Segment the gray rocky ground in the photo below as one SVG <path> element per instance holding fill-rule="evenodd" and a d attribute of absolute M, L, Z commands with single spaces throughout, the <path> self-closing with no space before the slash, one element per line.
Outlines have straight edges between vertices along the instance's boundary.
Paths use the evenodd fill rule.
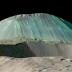
<path fill-rule="evenodd" d="M 35 57 L 21 58 L 14 58 L 10 57 L 0 56 L 0 72 L 72 72 L 72 60 L 62 57 Z"/>

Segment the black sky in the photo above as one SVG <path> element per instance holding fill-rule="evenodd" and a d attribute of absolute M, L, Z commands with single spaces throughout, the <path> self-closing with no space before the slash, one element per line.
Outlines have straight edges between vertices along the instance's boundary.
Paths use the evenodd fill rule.
<path fill-rule="evenodd" d="M 25 14 L 29 13 L 27 14 L 32 13 L 47 13 L 52 14 L 56 16 L 60 17 L 69 21 L 72 22 L 72 13 L 71 9 L 72 11 L 72 6 L 71 2 L 67 2 L 66 0 L 55 0 L 57 1 L 53 0 L 55 1 L 51 0 L 53 1 L 49 0 L 51 1 L 47 0 L 48 1 L 44 0 L 45 1 L 41 0 L 42 1 L 38 0 L 39 1 L 35 0 L 37 1 L 33 0 L 27 0 L 29 1 L 25 0 L 13 0 L 15 1 L 11 0 L 7 1 L 8 0 L 4 1 L 2 0 L 2 2 L 0 2 L 0 20 L 4 19 L 11 16 L 19 14 Z"/>

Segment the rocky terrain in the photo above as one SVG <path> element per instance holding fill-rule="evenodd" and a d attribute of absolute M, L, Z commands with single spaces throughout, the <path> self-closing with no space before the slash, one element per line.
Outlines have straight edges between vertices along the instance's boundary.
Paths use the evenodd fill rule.
<path fill-rule="evenodd" d="M 72 60 L 70 59 L 69 59 L 62 57 L 36 57 L 22 58 L 16 58 L 10 57 L 0 56 L 0 72 L 72 72 Z"/>

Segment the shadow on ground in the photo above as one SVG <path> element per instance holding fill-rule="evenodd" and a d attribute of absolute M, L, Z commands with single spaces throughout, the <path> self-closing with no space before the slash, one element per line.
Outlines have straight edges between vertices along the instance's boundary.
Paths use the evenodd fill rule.
<path fill-rule="evenodd" d="M 21 44 L 11 45 L 0 45 L 0 56 L 6 56 L 19 58 L 30 57 L 34 57 L 35 55 L 30 49 L 26 43 L 19 43 Z"/>

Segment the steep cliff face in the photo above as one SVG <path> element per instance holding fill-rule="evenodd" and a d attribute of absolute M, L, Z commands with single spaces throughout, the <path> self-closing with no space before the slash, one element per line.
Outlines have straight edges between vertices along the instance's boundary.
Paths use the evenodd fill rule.
<path fill-rule="evenodd" d="M 47 43 L 43 42 L 27 42 L 27 44 L 30 48 L 35 54 L 37 56 L 62 56 L 70 58 L 72 58 L 72 44 L 62 43 L 56 43 L 52 42 L 51 44 L 51 42 Z"/>
<path fill-rule="evenodd" d="M 28 46 L 26 43 L 20 43 L 22 44 L 12 45 L 0 45 L 0 56 L 4 56 L 13 57 L 19 58 L 32 57 L 36 56 Z"/>
<path fill-rule="evenodd" d="M 0 22 L 0 44 L 15 44 L 20 43 L 25 41 L 30 40 L 34 41 L 35 39 L 40 40 L 47 42 L 51 41 L 58 42 L 63 41 L 65 43 L 72 43 L 72 27 L 71 23 L 68 22 L 60 18 L 49 14 L 41 13 L 37 13 L 35 14 L 17 15 L 6 19 L 1 21 Z"/>
<path fill-rule="evenodd" d="M 33 56 L 31 57 L 38 56 L 63 56 L 72 58 L 72 51 L 71 53 L 72 49 L 72 24 L 66 21 L 61 18 L 48 14 L 42 13 L 38 13 L 34 14 L 28 14 L 18 15 L 8 18 L 4 20 L 0 21 L 0 44 L 8 44 L 6 45 L 0 45 L 0 55 L 19 57 L 29 57 Z M 23 43 L 23 44 L 17 44 L 19 43 Z M 24 43 L 22 42 L 26 42 Z"/>
<path fill-rule="evenodd" d="M 72 58 L 72 44 L 60 43 L 47 43 L 40 41 L 38 42 L 26 42 L 15 45 L 0 45 L 0 56 L 5 56 L 14 57 L 18 58 L 18 57 L 22 58 L 31 57 L 42 57 L 46 56 L 44 57 L 49 56 L 64 56 L 62 57 Z"/>

